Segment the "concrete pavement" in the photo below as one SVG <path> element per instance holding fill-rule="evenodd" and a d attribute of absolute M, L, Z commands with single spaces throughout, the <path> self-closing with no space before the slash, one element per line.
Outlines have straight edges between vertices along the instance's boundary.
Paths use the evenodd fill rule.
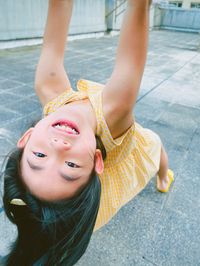
<path fill-rule="evenodd" d="M 175 173 L 175 183 L 168 194 L 162 194 L 156 191 L 154 178 L 138 196 L 121 209 L 117 215 L 105 226 L 94 234 L 86 253 L 77 264 L 77 266 L 135 266 L 200 266 L 200 240 L 199 236 L 200 228 L 200 130 L 200 35 L 194 34 L 165 31 L 151 31 L 148 58 L 135 111 L 136 120 L 145 127 L 152 129 L 159 134 L 168 152 L 171 167 Z M 41 108 L 33 89 L 34 79 L 34 73 L 40 51 L 40 46 L 0 50 L 0 159 L 1 165 L 5 156 L 16 143 L 18 138 L 32 122 L 41 116 Z M 90 79 L 99 82 L 105 83 L 111 73 L 114 62 L 115 51 L 118 37 L 105 36 L 97 39 L 93 38 L 69 42 L 65 63 L 72 85 L 76 88 L 76 81 L 80 78 Z M 9 244 L 15 235 L 15 227 L 8 222 L 1 207 L 0 218 L 0 255 L 5 255 Z"/>

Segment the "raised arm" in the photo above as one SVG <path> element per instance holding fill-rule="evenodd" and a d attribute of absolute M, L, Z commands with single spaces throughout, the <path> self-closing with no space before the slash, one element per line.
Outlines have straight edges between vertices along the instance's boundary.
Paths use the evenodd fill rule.
<path fill-rule="evenodd" d="M 124 132 L 132 123 L 132 110 L 136 101 L 144 69 L 146 59 L 148 39 L 149 21 L 149 10 L 150 0 L 128 0 L 126 12 L 125 12 L 118 45 L 115 65 L 112 74 L 103 91 L 103 108 L 107 123 L 113 136 L 116 137 Z"/>
<path fill-rule="evenodd" d="M 66 72 L 64 68 L 64 54 L 72 11 L 73 4 L 73 0 L 49 0 L 48 14 L 47 18 L 42 49 L 36 72 L 35 81 L 35 89 L 38 96 L 43 106 L 44 105 L 67 89 L 70 89 L 71 85 Z"/>

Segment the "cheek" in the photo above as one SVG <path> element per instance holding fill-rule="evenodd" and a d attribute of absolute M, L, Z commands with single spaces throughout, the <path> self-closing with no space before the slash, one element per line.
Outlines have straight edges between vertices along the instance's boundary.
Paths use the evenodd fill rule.
<path fill-rule="evenodd" d="M 88 137 L 87 140 L 83 140 L 82 142 L 82 146 L 81 144 L 83 150 L 86 152 L 90 152 L 90 153 L 95 151 L 96 149 L 96 141 L 94 135 L 92 135 Z"/>
<path fill-rule="evenodd" d="M 33 132 L 32 133 L 31 138 L 37 141 L 38 140 L 43 139 L 45 137 L 46 133 L 45 133 L 46 131 L 44 123 L 40 123 L 42 124 L 39 124 L 35 127 Z"/>
<path fill-rule="evenodd" d="M 41 133 L 43 129 L 44 130 L 46 128 L 52 123 L 50 117 L 48 116 L 44 118 L 39 121 L 35 126 L 36 127 L 34 127 L 37 132 L 40 131 Z"/>
<path fill-rule="evenodd" d="M 43 147 L 44 145 L 44 139 L 41 134 L 36 133 L 34 134 L 33 134 L 29 140 L 29 142 L 27 144 L 27 149 L 28 151 L 30 147 L 32 149 L 38 147 L 36 148 Z"/>

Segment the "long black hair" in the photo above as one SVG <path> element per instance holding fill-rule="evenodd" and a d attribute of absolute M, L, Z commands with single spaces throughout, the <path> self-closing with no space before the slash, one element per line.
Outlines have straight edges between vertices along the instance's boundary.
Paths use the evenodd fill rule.
<path fill-rule="evenodd" d="M 20 162 L 23 152 L 22 150 L 16 148 L 9 156 L 3 173 L 4 185 L 4 195 L 3 197 L 4 209 L 9 220 L 17 226 L 18 236 L 14 244 L 12 245 L 10 253 L 4 258 L 4 265 L 9 266 L 56 266 L 60 265 L 69 266 L 74 265 L 84 253 L 88 245 L 93 232 L 99 208 L 101 191 L 101 184 L 99 178 L 93 169 L 87 184 L 79 194 L 70 199 L 54 202 L 49 202 L 43 201 L 37 198 L 28 191 L 22 181 L 21 175 Z M 106 156 L 105 149 L 102 144 L 101 140 L 97 137 L 97 147 L 100 146 L 104 160 Z M 27 205 L 17 205 L 10 203 L 14 199 L 20 199 Z"/>

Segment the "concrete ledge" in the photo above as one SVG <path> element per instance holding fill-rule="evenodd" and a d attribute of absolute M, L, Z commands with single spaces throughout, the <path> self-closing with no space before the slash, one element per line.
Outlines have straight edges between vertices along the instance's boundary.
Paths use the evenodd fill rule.
<path fill-rule="evenodd" d="M 34 38 L 32 39 L 22 39 L 6 41 L 0 41 L 0 50 L 5 49 L 9 49 L 18 47 L 29 46 L 39 45 L 42 44 L 43 40 L 43 38 Z M 105 32 L 96 32 L 92 33 L 82 34 L 69 35 L 68 37 L 68 41 L 71 41 L 80 39 L 95 38 L 99 38 L 104 36 L 105 34 Z"/>
<path fill-rule="evenodd" d="M 163 30 L 178 31 L 191 33 L 195 33 L 200 34 L 200 29 L 183 28 L 177 27 L 173 27 L 161 26 L 158 28 Z"/>

